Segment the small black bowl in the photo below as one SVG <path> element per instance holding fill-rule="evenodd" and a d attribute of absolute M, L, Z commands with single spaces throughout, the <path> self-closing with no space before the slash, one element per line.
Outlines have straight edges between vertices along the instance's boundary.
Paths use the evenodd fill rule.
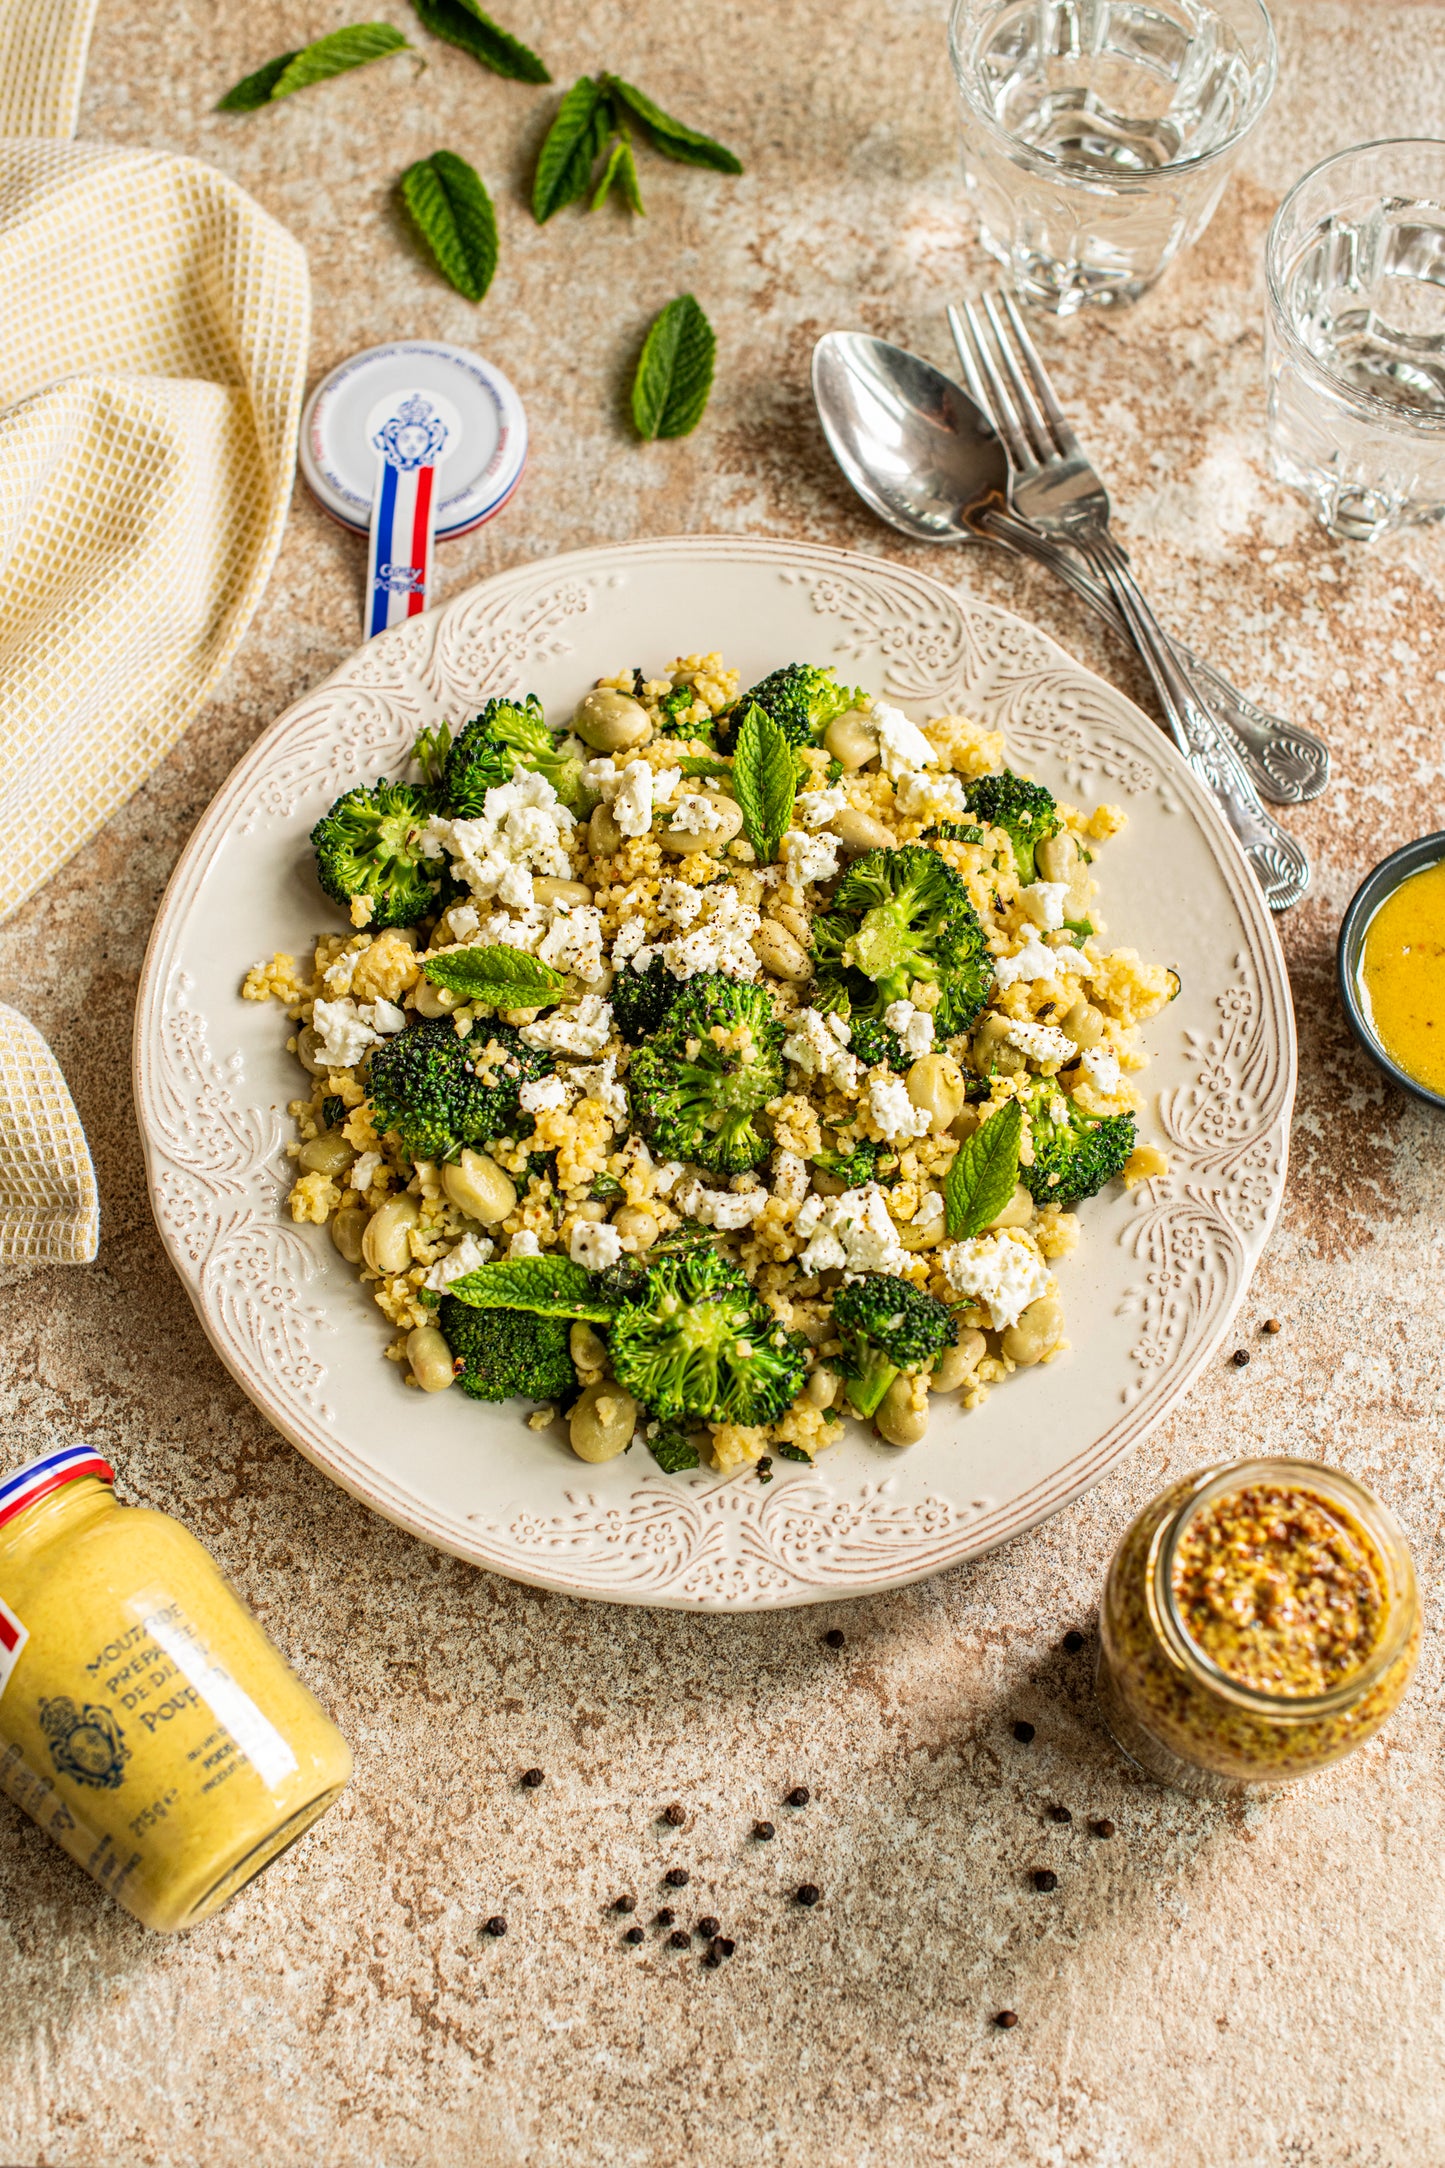
<path fill-rule="evenodd" d="M 1406 1094 L 1435 1109 L 1445 1109 L 1445 1094 L 1433 1092 L 1400 1067 L 1387 1053 L 1373 1029 L 1358 992 L 1358 975 L 1366 931 L 1378 907 L 1406 880 L 1445 858 L 1445 832 L 1433 833 L 1402 847 L 1378 865 L 1358 888 L 1342 920 L 1337 947 L 1337 974 L 1340 996 L 1350 1028 L 1368 1055 Z"/>

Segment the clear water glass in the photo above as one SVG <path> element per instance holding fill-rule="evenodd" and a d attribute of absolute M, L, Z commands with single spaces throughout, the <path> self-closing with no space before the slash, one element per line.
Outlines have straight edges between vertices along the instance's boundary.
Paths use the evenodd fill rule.
<path fill-rule="evenodd" d="M 965 181 L 977 208 L 983 243 L 1008 270 L 1020 298 L 1065 316 L 1087 306 L 1119 306 L 1143 294 L 1208 225 L 1240 147 L 1269 102 L 1276 74 L 1276 46 L 1262 0 L 955 0 L 950 21 L 950 51 L 962 112 Z"/>
<path fill-rule="evenodd" d="M 1267 245 L 1266 355 L 1270 459 L 1276 477 L 1306 494 L 1327 530 L 1343 539 L 1370 540 L 1393 529 L 1445 518 L 1445 142 L 1401 138 L 1347 150 L 1317 165 L 1287 196 L 1273 222 Z"/>

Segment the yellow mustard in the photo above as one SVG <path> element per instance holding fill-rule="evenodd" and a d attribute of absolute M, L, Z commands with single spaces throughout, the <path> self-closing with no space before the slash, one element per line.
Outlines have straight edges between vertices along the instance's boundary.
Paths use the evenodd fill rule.
<path fill-rule="evenodd" d="M 347 1743 L 286 1664 L 198 1542 L 169 1515 L 117 1504 L 111 1468 L 87 1447 L 75 1445 L 43 1457 L 0 1480 L 0 1788 L 147 1928 L 166 1932 L 188 1927 L 217 1910 L 323 1813 L 349 1780 L 352 1763 Z"/>

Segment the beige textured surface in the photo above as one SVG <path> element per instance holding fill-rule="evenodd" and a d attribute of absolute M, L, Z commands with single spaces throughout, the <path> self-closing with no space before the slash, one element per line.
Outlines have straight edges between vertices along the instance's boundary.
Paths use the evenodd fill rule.
<path fill-rule="evenodd" d="M 8 1807 L 0 1810 L 0 2160 L 28 2163 L 321 2163 L 370 2168 L 537 2163 L 977 2163 L 996 2168 L 1439 2168 L 1445 2119 L 1439 1605 L 1441 1126 L 1385 1089 L 1345 1035 L 1330 986 L 1333 931 L 1358 875 L 1397 840 L 1440 823 L 1445 563 L 1438 535 L 1361 554 L 1329 544 L 1262 472 L 1259 251 L 1270 211 L 1293 174 L 1347 141 L 1435 126 L 1445 98 L 1445 7 L 1281 0 L 1281 98 L 1205 241 L 1172 282 L 1127 318 L 1050 337 L 1063 382 L 1122 499 L 1140 573 L 1182 630 L 1260 695 L 1314 723 L 1337 748 L 1337 784 L 1294 824 L 1316 854 L 1316 891 L 1285 926 L 1303 1041 L 1291 1198 L 1240 1328 L 1250 1368 L 1221 1367 L 1131 1464 L 1046 1528 L 972 1570 L 863 1605 L 735 1622 L 596 1610 L 484 1579 L 368 1518 L 268 1433 L 214 1362 L 151 1229 L 126 1081 L 130 1004 L 148 924 L 178 846 L 238 751 L 355 642 L 363 549 L 300 500 L 264 606 L 219 696 L 139 795 L 0 934 L 0 989 L 33 1016 L 63 1059 L 96 1153 L 107 1227 L 93 1268 L 8 1269 L 3 1461 L 83 1435 L 115 1457 L 131 1495 L 175 1509 L 213 1548 L 355 1742 L 359 1772 L 348 1802 L 221 1917 L 178 1945 L 151 1944 Z M 402 330 L 473 340 L 503 363 L 527 399 L 536 448 L 521 493 L 497 525 L 439 553 L 447 587 L 570 542 L 681 528 L 755 528 L 892 551 L 826 465 L 804 387 L 809 344 L 824 327 L 858 322 L 944 358 L 943 301 L 981 272 L 959 211 L 938 5 L 829 0 L 519 6 L 507 16 L 563 76 L 607 64 L 711 123 L 750 163 L 737 184 L 648 162 L 649 219 L 529 224 L 516 194 L 551 95 L 493 81 L 436 47 L 233 122 L 205 110 L 248 66 L 360 11 L 288 0 L 223 11 L 197 0 L 109 0 L 96 31 L 82 134 L 193 152 L 232 173 L 307 244 L 317 296 L 313 377 L 350 350 Z M 1133 1781 L 1102 1739 L 1065 1628 L 1089 1624 L 1105 1561 L 1130 1511 L 1174 1472 L 1245 1447 L 1332 1457 L 1376 1485 L 1402 1515 L 1424 1572 L 1431 1631 L 1416 1692 L 1388 1733 L 1339 1772 L 1242 1814 L 1192 1804 Z M 499 195 L 503 267 L 481 313 L 438 286 L 401 230 L 389 177 L 439 142 L 474 157 Z M 640 451 L 623 434 L 619 387 L 647 316 L 691 285 L 720 331 L 720 389 L 696 438 Z M 607 1901 L 630 1888 L 649 1917 L 674 1859 L 692 1869 L 679 1917 L 715 1911 L 739 1947 L 721 1972 L 656 1946 L 624 1951 Z M 957 578 L 1028 613 L 1131 686 L 1123 658 L 1043 579 L 983 556 L 957 560 Z M 785 1900 L 806 1875 L 825 1893 L 810 1915 Z M 760 1811 L 779 1823 L 771 1848 L 746 1841 Z M 801 1814 L 777 1804 L 799 1780 L 816 1792 Z M 512 1931 L 493 1944 L 477 1924 L 500 1908 Z M 671 1798 L 688 1808 L 678 1834 L 655 1819 Z M 1049 1898 L 1026 1880 L 1044 1862 L 1060 1874 Z"/>

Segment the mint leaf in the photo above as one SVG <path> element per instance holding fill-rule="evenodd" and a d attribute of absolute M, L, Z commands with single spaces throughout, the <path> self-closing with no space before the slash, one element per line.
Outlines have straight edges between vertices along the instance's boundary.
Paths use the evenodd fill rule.
<path fill-rule="evenodd" d="M 615 1305 L 596 1295 L 589 1270 L 561 1256 L 496 1261 L 451 1281 L 446 1292 L 469 1306 L 485 1309 L 516 1309 L 539 1315 L 579 1318 L 606 1323 L 614 1316 Z"/>
<path fill-rule="evenodd" d="M 661 1470 L 667 1474 L 696 1468 L 700 1465 L 698 1449 L 683 1431 L 663 1429 L 656 1436 L 647 1439 L 648 1447 Z"/>
<path fill-rule="evenodd" d="M 720 143 L 694 130 L 666 113 L 636 87 L 615 76 L 605 75 L 601 81 L 615 101 L 627 108 L 647 129 L 655 147 L 662 154 L 675 160 L 730 174 L 739 174 L 744 170 L 737 156 Z"/>
<path fill-rule="evenodd" d="M 977 1235 L 1005 1209 L 1017 1183 L 1023 1117 L 1017 1101 L 1010 1101 L 995 1115 L 982 1124 L 959 1150 L 945 1179 L 944 1198 L 947 1231 L 954 1239 L 967 1239 Z"/>
<path fill-rule="evenodd" d="M 635 160 L 630 141 L 624 136 L 615 140 L 600 182 L 588 208 L 595 212 L 605 201 L 615 179 L 629 208 L 638 215 L 645 215 L 636 168 Z"/>
<path fill-rule="evenodd" d="M 593 163 L 599 154 L 606 135 L 609 108 L 603 84 L 583 75 L 565 94 L 538 155 L 532 194 L 533 216 L 541 225 L 558 211 L 581 198 L 588 191 Z"/>
<path fill-rule="evenodd" d="M 631 393 L 632 415 L 642 439 L 673 438 L 688 434 L 696 427 L 706 407 L 713 379 L 716 339 L 708 320 L 693 295 L 683 294 L 665 306 L 652 323 L 639 359 Z"/>
<path fill-rule="evenodd" d="M 487 945 L 451 951 L 427 960 L 422 967 L 429 982 L 460 994 L 468 1001 L 499 1008 L 535 1007 L 556 1000 L 567 984 L 562 974 L 523 951 L 500 945 Z"/>
<path fill-rule="evenodd" d="M 725 762 L 703 756 L 679 756 L 669 764 L 678 766 L 686 777 L 697 778 L 731 779 L 733 769 Z"/>
<path fill-rule="evenodd" d="M 473 167 L 456 154 L 443 148 L 409 167 L 401 177 L 400 188 L 407 207 L 444 277 L 467 299 L 477 304 L 484 298 L 495 273 L 498 257 L 498 236 L 494 210 L 486 188 Z"/>
<path fill-rule="evenodd" d="M 301 49 L 279 55 L 240 81 L 217 103 L 216 111 L 245 112 L 256 110 L 271 100 L 275 87 L 292 63 L 301 57 Z"/>
<path fill-rule="evenodd" d="M 492 71 L 508 79 L 536 84 L 550 83 L 552 76 L 538 55 L 495 22 L 472 0 L 411 0 L 422 25 L 434 35 L 462 49 Z"/>
<path fill-rule="evenodd" d="M 796 791 L 797 769 L 793 749 L 783 730 L 756 701 L 749 706 L 738 731 L 732 776 L 734 794 L 742 811 L 746 834 L 760 862 L 771 863 L 792 819 Z"/>
<path fill-rule="evenodd" d="M 217 111 L 248 111 L 394 52 L 409 49 L 407 39 L 389 23 L 373 22 L 345 27 L 321 37 L 300 50 L 277 57 L 234 86 L 219 103 Z"/>

